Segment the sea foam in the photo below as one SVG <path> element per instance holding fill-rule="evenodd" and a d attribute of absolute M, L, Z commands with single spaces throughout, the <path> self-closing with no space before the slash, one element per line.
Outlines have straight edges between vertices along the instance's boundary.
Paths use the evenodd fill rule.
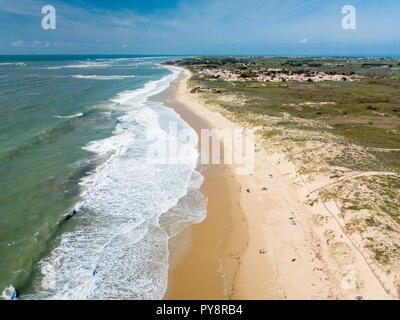
<path fill-rule="evenodd" d="M 86 75 L 88 76 L 82 75 L 72 75 L 73 78 L 81 79 L 98 80 L 121 80 L 129 78 L 133 78 L 136 76 L 132 75 L 128 75 L 124 76 L 120 75 L 107 76 L 93 75 Z"/>
<path fill-rule="evenodd" d="M 196 171 L 198 158 L 197 143 L 197 134 L 172 110 L 157 102 L 150 102 L 148 98 L 166 89 L 172 80 L 177 77 L 179 71 L 171 68 L 172 73 L 157 81 L 148 82 L 143 88 L 122 93 L 113 99 L 116 109 L 123 112 L 112 137 L 89 143 L 85 148 L 106 160 L 82 181 L 83 192 L 82 201 L 75 209 L 83 211 L 72 219 L 79 219 L 79 226 L 61 235 L 58 246 L 52 250 L 50 254 L 39 262 L 43 277 L 34 284 L 35 294 L 28 294 L 23 298 L 44 299 L 161 299 L 166 292 L 168 281 L 169 254 L 168 239 L 178 234 L 186 227 L 202 221 L 206 215 L 207 199 L 198 191 L 203 181 L 202 175 Z M 172 120 L 178 124 L 178 129 L 187 130 L 192 133 L 191 148 L 192 152 L 181 154 L 177 162 L 156 163 L 147 157 L 147 150 L 156 138 L 164 142 L 174 138 L 168 131 L 168 124 Z M 175 141 L 179 148 L 182 143 Z"/>
<path fill-rule="evenodd" d="M 60 115 L 54 116 L 56 118 L 65 119 L 78 117 L 82 117 L 83 115 L 83 113 L 77 113 L 77 114 L 66 116 L 58 116 Z"/>

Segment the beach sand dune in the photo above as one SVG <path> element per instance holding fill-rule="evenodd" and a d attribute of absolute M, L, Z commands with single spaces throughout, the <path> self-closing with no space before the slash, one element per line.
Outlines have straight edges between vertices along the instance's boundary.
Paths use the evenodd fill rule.
<path fill-rule="evenodd" d="M 255 156 L 255 171 L 249 175 L 235 175 L 234 166 L 210 166 L 204 171 L 205 181 L 201 191 L 209 198 L 208 215 L 205 221 L 184 232 L 180 237 L 191 238 L 191 244 L 171 266 L 169 287 L 165 299 L 353 299 L 357 296 L 361 296 L 365 299 L 392 299 L 361 254 L 353 247 L 350 239 L 345 235 L 327 206 L 319 203 L 312 208 L 304 203 L 305 196 L 313 189 L 312 185 L 306 184 L 296 172 L 294 165 L 286 160 L 283 155 L 261 149 Z M 174 92 L 173 104 L 178 113 L 197 130 L 202 127 L 217 128 L 240 128 L 236 124 L 199 102 L 186 86 L 191 73 L 183 68 L 182 75 L 171 87 Z M 329 240 L 321 236 L 315 223 L 316 211 L 324 217 L 324 227 L 334 231 L 340 245 L 330 246 Z M 184 241 L 174 240 L 171 245 L 176 246 Z M 266 192 L 261 189 L 267 187 Z"/>

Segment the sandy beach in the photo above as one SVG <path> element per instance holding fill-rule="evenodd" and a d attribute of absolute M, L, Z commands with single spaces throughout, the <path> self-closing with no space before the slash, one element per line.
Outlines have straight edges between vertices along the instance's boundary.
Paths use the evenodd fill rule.
<path fill-rule="evenodd" d="M 306 183 L 296 171 L 294 165 L 286 160 L 283 154 L 269 152 L 262 148 L 262 141 L 256 135 L 256 144 L 260 151 L 255 153 L 255 164 L 253 173 L 246 175 L 236 175 L 233 166 L 209 166 L 202 172 L 206 179 L 201 190 L 209 199 L 207 218 L 202 223 L 193 226 L 171 242 L 171 264 L 168 290 L 164 299 L 347 299 L 354 300 L 357 295 L 367 299 L 391 299 L 390 288 L 386 287 L 385 279 L 379 276 L 369 265 L 362 252 L 355 248 L 351 239 L 345 234 L 335 218 L 334 210 L 322 202 L 310 207 L 305 204 L 305 197 L 319 185 Z M 203 104 L 188 90 L 187 83 L 191 73 L 183 69 L 180 78 L 171 85 L 169 97 L 164 103 L 172 107 L 197 131 L 201 128 L 239 128 L 239 126 Z M 333 230 L 347 252 L 338 254 L 313 223 L 312 218 L 317 212 L 327 216 L 325 227 Z M 186 241 L 187 249 L 178 250 L 180 244 Z M 265 186 L 268 190 L 262 191 Z"/>
<path fill-rule="evenodd" d="M 170 277 L 169 284 L 165 299 L 234 299 L 237 293 L 235 285 L 240 262 L 239 258 L 247 248 L 248 238 L 247 222 L 243 212 L 240 207 L 240 187 L 229 167 L 222 164 L 220 165 L 203 165 L 200 170 L 205 179 L 200 191 L 208 198 L 207 217 L 202 223 L 192 226 L 170 241 Z M 200 136 L 200 130 L 209 128 L 207 123 L 177 101 L 178 94 L 177 87 L 181 87 L 185 80 L 184 74 L 179 79 L 173 82 L 162 98 L 164 104 L 176 110 L 186 122 L 190 124 Z"/>

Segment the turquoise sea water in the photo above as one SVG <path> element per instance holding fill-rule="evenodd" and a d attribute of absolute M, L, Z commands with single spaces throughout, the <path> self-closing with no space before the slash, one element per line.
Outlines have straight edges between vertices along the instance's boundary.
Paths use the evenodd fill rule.
<path fill-rule="evenodd" d="M 21 299 L 160 299 L 166 288 L 168 265 L 168 238 L 181 229 L 171 232 L 171 225 L 186 225 L 191 221 L 200 221 L 205 215 L 205 200 L 197 190 L 201 183 L 201 176 L 195 172 L 197 156 L 186 159 L 185 165 L 160 165 L 149 163 L 144 156 L 149 134 L 161 136 L 167 133 L 168 121 L 177 121 L 180 127 L 187 126 L 176 113 L 159 103 L 148 101 L 148 97 L 161 91 L 176 77 L 178 71 L 165 68 L 158 64 L 172 57 L 62 56 L 33 56 L 11 57 L 0 56 L 0 292 L 6 299 L 17 288 Z M 75 216 L 66 221 L 66 214 L 77 211 Z M 192 213 L 187 204 L 195 209 Z"/>

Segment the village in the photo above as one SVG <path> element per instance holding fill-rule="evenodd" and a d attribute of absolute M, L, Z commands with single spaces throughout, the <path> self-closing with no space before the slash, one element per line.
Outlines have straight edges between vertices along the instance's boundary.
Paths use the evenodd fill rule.
<path fill-rule="evenodd" d="M 305 82 L 334 81 L 350 81 L 348 82 L 359 80 L 362 76 L 355 74 L 348 75 L 342 74 L 329 74 L 322 72 L 317 72 L 303 73 L 276 68 L 262 68 L 253 70 L 250 72 L 246 71 L 241 73 L 240 70 L 218 69 L 204 69 L 199 71 L 200 77 L 204 77 L 205 74 L 216 79 L 221 79 L 227 81 L 238 81 L 242 82 L 253 81 L 276 82 L 292 81 Z"/>

